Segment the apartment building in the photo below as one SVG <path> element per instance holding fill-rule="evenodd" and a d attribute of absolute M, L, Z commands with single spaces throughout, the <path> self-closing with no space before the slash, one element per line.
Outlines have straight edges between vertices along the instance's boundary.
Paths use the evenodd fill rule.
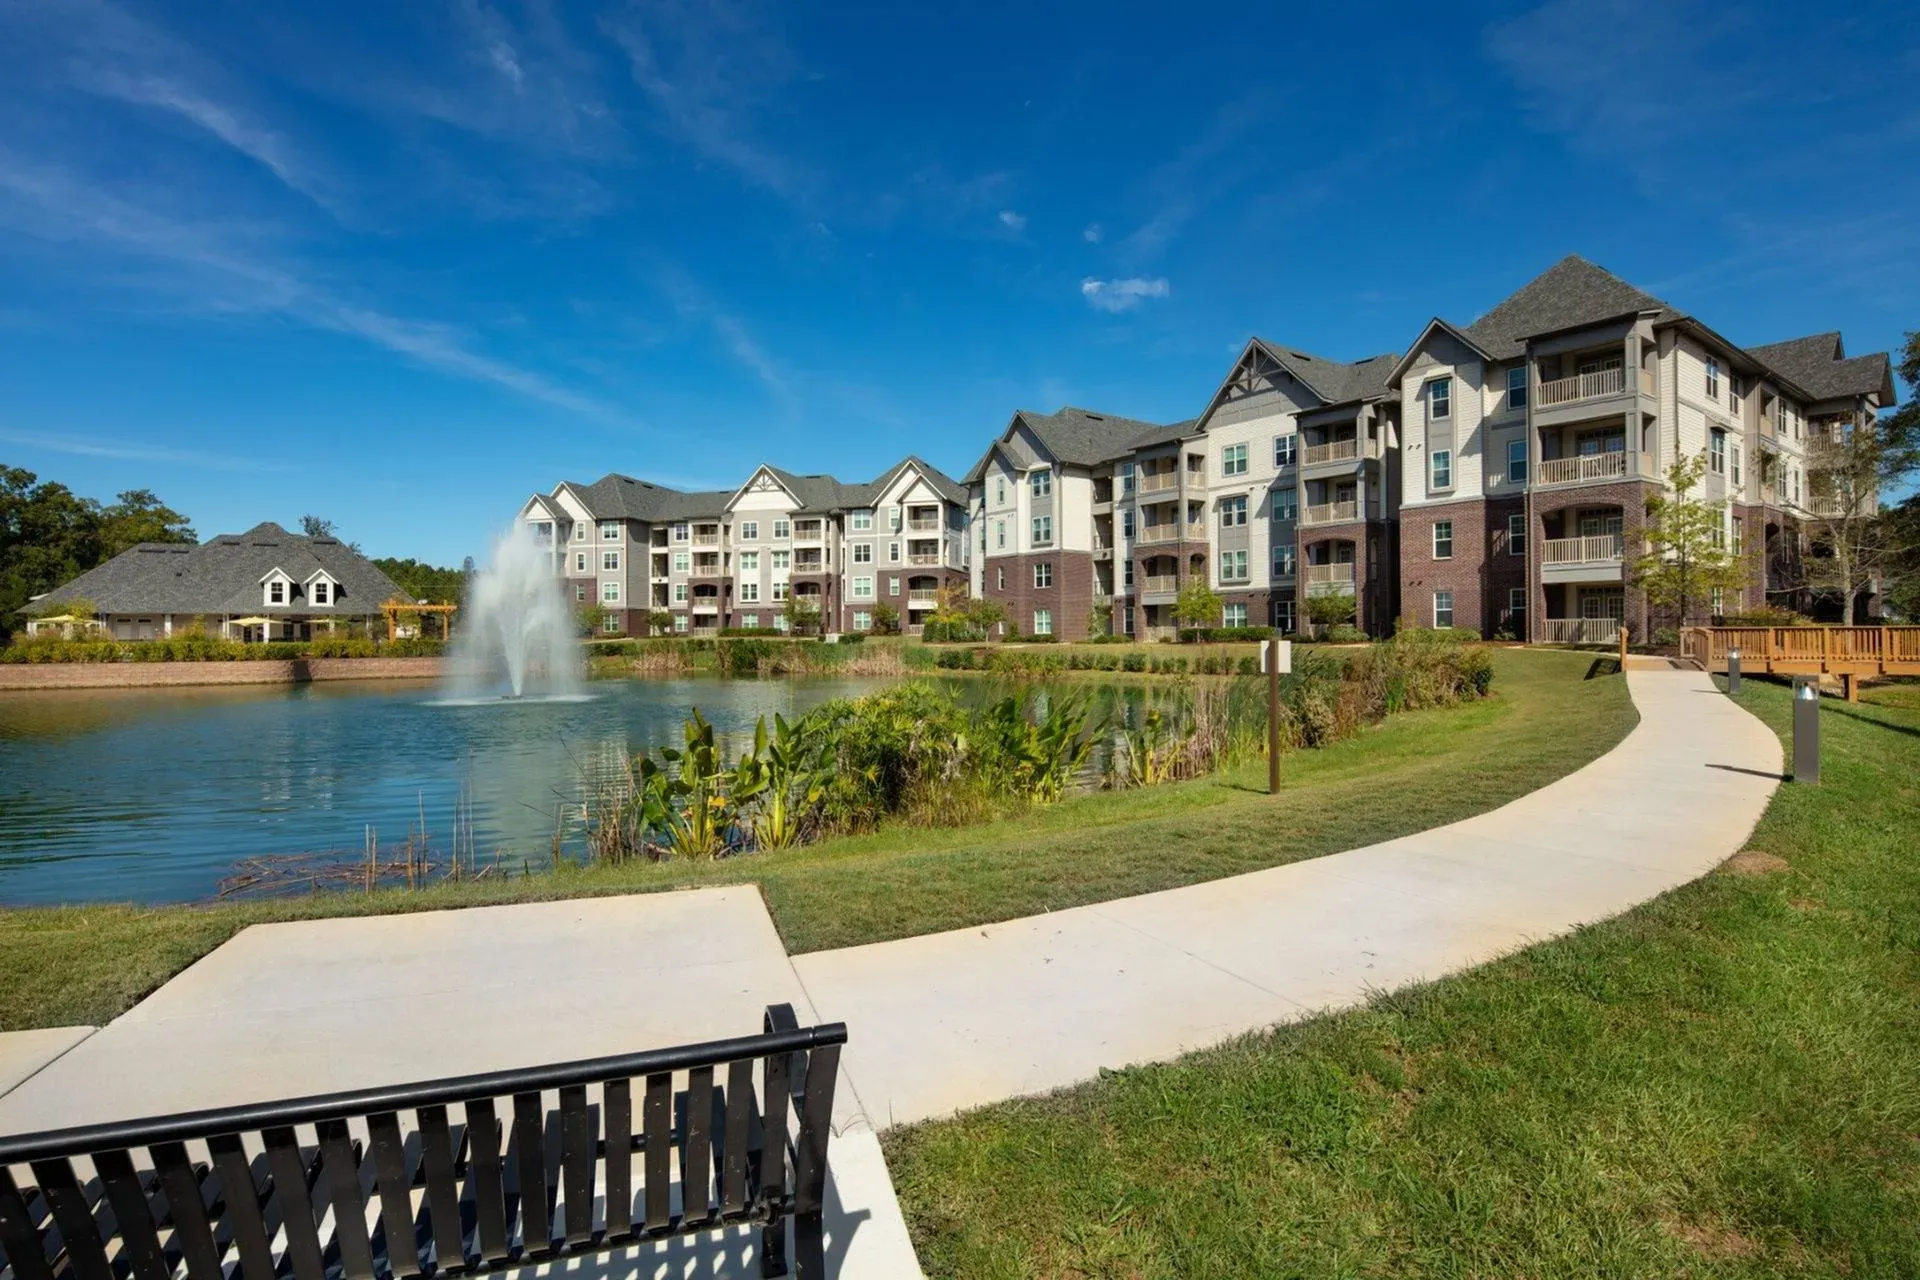
<path fill-rule="evenodd" d="M 1543 642 L 1610 641 L 1622 624 L 1643 636 L 1651 624 L 1644 595 L 1629 586 L 1627 565 L 1645 546 L 1645 500 L 1666 487 L 1667 468 L 1684 456 L 1708 459 L 1704 497 L 1725 503 L 1723 537 L 1755 570 L 1747 600 L 1708 602 L 1716 613 L 1800 593 L 1794 566 L 1807 547 L 1803 524 L 1813 492 L 1807 477 L 1808 423 L 1872 414 L 1892 400 L 1890 365 L 1884 355 L 1848 361 L 1835 334 L 1744 350 L 1703 323 L 1578 257 L 1569 256 L 1468 325 L 1433 319 L 1387 379 L 1398 400 L 1404 456 L 1399 519 L 1402 608 L 1420 621 Z"/>
<path fill-rule="evenodd" d="M 734 491 L 685 492 L 615 473 L 591 484 L 562 483 L 525 501 L 518 518 L 546 549 L 571 601 L 602 605 L 607 632 L 648 633 L 653 614 L 669 614 L 675 633 L 709 634 L 727 628 L 783 630 L 789 595 L 812 602 L 828 632 L 871 630 L 876 606 L 886 602 L 908 628 L 921 626 L 943 587 L 965 588 L 968 570 L 965 491 L 952 479 L 917 457 L 907 457 L 869 484 L 848 484 L 826 475 L 802 475 L 764 464 Z"/>

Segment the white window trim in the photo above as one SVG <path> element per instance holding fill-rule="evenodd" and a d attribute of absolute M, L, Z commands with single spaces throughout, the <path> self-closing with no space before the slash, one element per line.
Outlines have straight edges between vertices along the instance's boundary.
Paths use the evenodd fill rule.
<path fill-rule="evenodd" d="M 1429 488 L 1438 491 L 1451 491 L 1454 487 L 1453 466 L 1453 451 L 1449 449 L 1433 450 L 1429 457 Z M 1446 479 L 1443 483 L 1438 477 L 1442 458 L 1446 465 Z"/>
<path fill-rule="evenodd" d="M 1437 561 L 1453 559 L 1454 533 L 1453 520 L 1438 520 L 1432 526 L 1430 532 L 1430 544 L 1431 558 Z M 1441 531 L 1444 526 L 1446 533 L 1446 550 L 1443 555 L 1440 550 L 1441 538 Z"/>
<path fill-rule="evenodd" d="M 1431 379 L 1426 383 L 1425 394 L 1427 409 L 1428 421 L 1451 421 L 1451 405 L 1452 377 L 1448 375 Z M 1434 401 L 1433 397 L 1435 390 L 1444 388 L 1444 396 L 1445 412 L 1434 412 Z"/>

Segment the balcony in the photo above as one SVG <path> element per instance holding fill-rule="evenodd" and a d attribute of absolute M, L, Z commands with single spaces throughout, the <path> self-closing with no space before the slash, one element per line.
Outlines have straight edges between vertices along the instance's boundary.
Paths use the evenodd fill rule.
<path fill-rule="evenodd" d="M 1543 564 L 1547 566 L 1596 564 L 1610 561 L 1618 563 L 1623 557 L 1624 539 L 1620 533 L 1545 540 L 1543 544 Z"/>
<path fill-rule="evenodd" d="M 908 608 L 913 609 L 922 609 L 938 607 L 939 602 L 939 594 L 937 590 L 928 590 L 914 589 L 907 592 Z"/>
<path fill-rule="evenodd" d="M 720 536 L 717 532 L 707 533 L 695 532 L 690 539 L 693 546 L 717 547 L 720 543 Z"/>
<path fill-rule="evenodd" d="M 696 614 L 705 613 L 717 613 L 719 609 L 718 597 L 699 597 L 692 600 L 691 611 Z"/>
<path fill-rule="evenodd" d="M 821 559 L 796 558 L 793 563 L 791 572 L 795 574 L 819 574 L 826 571 L 824 563 Z"/>
<path fill-rule="evenodd" d="M 818 521 L 796 522 L 793 528 L 793 540 L 797 542 L 817 542 L 823 539 L 824 530 L 822 522 Z"/>
<path fill-rule="evenodd" d="M 1361 505 L 1356 499 L 1322 504 L 1308 504 L 1302 508 L 1303 524 L 1322 524 L 1357 520 L 1361 518 Z"/>
<path fill-rule="evenodd" d="M 717 579 L 727 576 L 725 570 L 719 565 L 707 565 L 697 564 L 692 567 L 689 577 L 700 579 Z"/>
<path fill-rule="evenodd" d="M 1625 394 L 1628 386 L 1627 371 L 1619 365 L 1543 382 L 1537 388 L 1535 404 L 1538 409 L 1546 409 Z M 1635 384 L 1640 392 L 1651 395 L 1654 391 L 1653 375 L 1648 370 L 1638 370 Z"/>
<path fill-rule="evenodd" d="M 1307 445 L 1302 452 L 1304 464 L 1308 466 L 1354 460 L 1359 457 L 1359 443 L 1356 437 L 1323 444 Z"/>
<path fill-rule="evenodd" d="M 1576 484 L 1601 483 L 1632 479 L 1656 479 L 1651 458 L 1636 451 L 1619 450 L 1541 461 L 1538 466 L 1537 487 L 1542 488 Z"/>
<path fill-rule="evenodd" d="M 1179 474 L 1176 470 L 1166 472 L 1142 475 L 1139 479 L 1138 489 L 1144 493 L 1173 491 L 1179 487 Z"/>
<path fill-rule="evenodd" d="M 1177 594 L 1179 587 L 1177 575 L 1173 574 L 1146 575 L 1143 580 L 1143 591 L 1152 594 Z"/>
<path fill-rule="evenodd" d="M 1355 579 L 1355 567 L 1353 563 L 1310 564 L 1307 567 L 1307 581 L 1310 586 L 1317 585 L 1352 586 Z"/>
<path fill-rule="evenodd" d="M 937 517 L 909 518 L 906 527 L 908 531 L 914 533 L 938 533 L 942 527 Z"/>
<path fill-rule="evenodd" d="M 943 562 L 943 558 L 939 552 L 909 552 L 906 558 L 907 564 L 911 566 L 940 566 Z"/>
<path fill-rule="evenodd" d="M 1168 523 L 1142 526 L 1135 540 L 1139 545 L 1152 545 L 1172 543 L 1184 540 L 1205 541 L 1207 536 L 1205 522 L 1189 522 L 1184 524 L 1178 523 Z"/>
<path fill-rule="evenodd" d="M 1610 644 L 1616 642 L 1621 624 L 1619 619 L 1562 619 L 1549 618 L 1540 620 L 1541 642 L 1552 644 Z"/>

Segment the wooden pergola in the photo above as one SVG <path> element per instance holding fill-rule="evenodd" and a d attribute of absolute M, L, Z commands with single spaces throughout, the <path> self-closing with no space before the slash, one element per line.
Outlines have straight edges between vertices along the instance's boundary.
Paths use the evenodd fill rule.
<path fill-rule="evenodd" d="M 447 603 L 415 603 L 400 601 L 389 601 L 380 606 L 387 623 L 387 637 L 389 641 L 396 639 L 399 615 L 404 613 L 419 614 L 437 614 L 442 616 L 441 628 L 443 637 L 450 635 L 452 620 L 460 605 Z"/>

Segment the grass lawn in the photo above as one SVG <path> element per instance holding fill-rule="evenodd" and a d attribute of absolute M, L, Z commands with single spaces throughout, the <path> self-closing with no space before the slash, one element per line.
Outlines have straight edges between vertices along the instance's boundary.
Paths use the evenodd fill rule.
<path fill-rule="evenodd" d="M 1120 1072 L 1049 1098 L 1011 1103 L 885 1136 L 889 1162 L 928 1274 L 943 1277 L 1711 1277 L 1920 1276 L 1920 710 L 1825 702 L 1823 785 L 1781 788 L 1754 835 L 1751 856 L 1619 918 L 1454 978 L 1163 1065 Z M 1741 700 L 1786 737 L 1791 703 L 1783 686 L 1748 680 Z"/>
<path fill-rule="evenodd" d="M 1265 796 L 1265 762 L 1193 782 L 1077 797 L 990 825 L 945 830 L 899 829 L 713 864 L 648 864 L 558 871 L 547 875 L 398 891 L 187 907 L 96 906 L 0 912 L 0 1029 L 103 1022 L 249 923 L 316 916 L 377 913 L 747 882 L 759 884 L 790 950 L 801 953 L 977 924 L 1231 875 L 1406 834 L 1487 810 L 1563 775 L 1618 743 L 1637 718 L 1618 675 L 1585 679 L 1593 659 L 1586 655 L 1498 650 L 1493 698 L 1466 707 L 1397 716 L 1345 744 L 1285 756 L 1283 794 Z"/>

